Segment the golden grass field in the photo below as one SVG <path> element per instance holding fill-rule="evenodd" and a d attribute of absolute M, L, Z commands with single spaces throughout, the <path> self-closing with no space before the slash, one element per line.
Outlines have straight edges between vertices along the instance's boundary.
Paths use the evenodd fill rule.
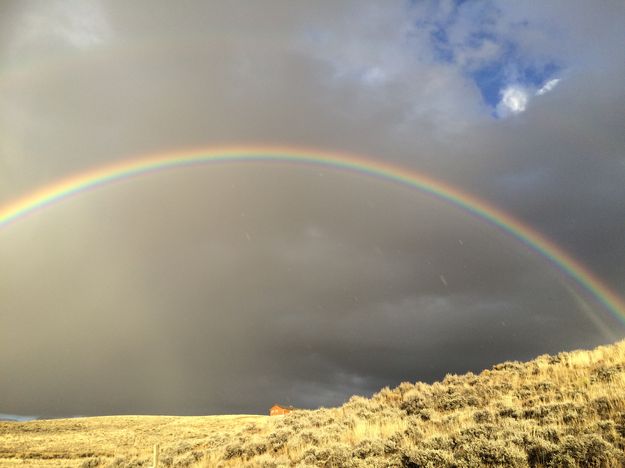
<path fill-rule="evenodd" d="M 160 445 L 160 467 L 180 466 L 201 467 L 223 466 L 376 467 L 471 467 L 479 466 L 520 467 L 625 467 L 625 341 L 591 350 L 540 356 L 528 363 L 506 362 L 478 374 L 448 375 L 443 381 L 432 384 L 406 382 L 393 389 L 386 388 L 369 398 L 354 396 L 341 407 L 294 411 L 288 415 L 275 417 L 245 415 L 189 417 L 125 416 L 0 423 L 0 467 L 10 466 L 151 467 L 154 444 Z"/>
<path fill-rule="evenodd" d="M 252 424 L 263 428 L 269 416 L 243 415 L 228 416 L 113 416 L 44 420 L 24 422 L 0 422 L 0 467 L 49 466 L 117 466 L 152 462 L 153 446 L 159 442 L 163 467 L 171 459 L 171 464 L 181 465 L 196 461 L 196 452 L 202 454 L 223 437 L 223 443 L 227 442 L 228 435 Z"/>

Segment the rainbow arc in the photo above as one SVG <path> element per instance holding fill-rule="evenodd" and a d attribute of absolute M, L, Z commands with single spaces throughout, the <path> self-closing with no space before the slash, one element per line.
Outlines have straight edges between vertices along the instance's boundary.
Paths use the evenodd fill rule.
<path fill-rule="evenodd" d="M 622 323 L 625 324 L 625 302 L 609 288 L 590 270 L 563 249 L 528 225 L 479 198 L 458 189 L 444 182 L 409 169 L 354 155 L 296 148 L 264 146 L 237 146 L 178 152 L 141 157 L 98 168 L 78 174 L 48 185 L 0 207 L 0 230 L 33 213 L 73 196 L 116 182 L 171 169 L 211 164 L 258 162 L 290 164 L 321 167 L 327 169 L 353 172 L 407 186 L 413 188 L 458 207 L 475 217 L 487 222 L 513 237 L 533 250 L 566 276 L 570 278 L 593 296 Z"/>

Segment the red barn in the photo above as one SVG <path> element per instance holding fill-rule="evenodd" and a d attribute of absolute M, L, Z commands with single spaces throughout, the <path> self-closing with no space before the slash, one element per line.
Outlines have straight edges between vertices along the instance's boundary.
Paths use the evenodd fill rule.
<path fill-rule="evenodd" d="M 274 404 L 270 409 L 270 416 L 274 416 L 287 414 L 296 409 L 292 406 L 288 406 L 284 405 Z"/>

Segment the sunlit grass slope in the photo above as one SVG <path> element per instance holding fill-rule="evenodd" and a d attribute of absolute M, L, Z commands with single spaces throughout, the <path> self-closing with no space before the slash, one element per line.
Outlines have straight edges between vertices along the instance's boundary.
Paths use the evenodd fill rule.
<path fill-rule="evenodd" d="M 625 345 L 624 341 L 590 351 L 578 351 L 551 356 L 545 355 L 527 363 L 505 362 L 479 374 L 451 375 L 433 385 L 404 383 L 394 389 L 385 388 L 371 398 L 353 397 L 342 407 L 309 411 L 298 411 L 279 417 L 245 416 L 217 417 L 112 417 L 0 424 L 0 466 L 15 466 L 26 460 L 38 466 L 150 466 L 152 446 L 159 441 L 163 450 L 159 466 L 342 466 L 472 467 L 477 466 L 610 467 L 625 466 Z"/>
<path fill-rule="evenodd" d="M 209 416 L 187 417 L 165 416 L 112 416 L 32 421 L 23 423 L 9 422 L 0 422 L 0 467 L 49 466 L 89 467 L 102 466 L 129 467 L 150 466 L 152 462 L 153 445 L 160 443 L 161 462 L 158 466 L 189 466 L 202 459 L 207 451 L 220 450 L 231 441 L 234 434 L 252 427 L 263 428 L 269 416 L 243 415 L 228 416 Z"/>

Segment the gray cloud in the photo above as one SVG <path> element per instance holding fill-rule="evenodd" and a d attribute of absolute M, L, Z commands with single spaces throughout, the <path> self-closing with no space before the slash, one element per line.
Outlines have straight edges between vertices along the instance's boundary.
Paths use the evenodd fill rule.
<path fill-rule="evenodd" d="M 89 192 L 44 210 L 0 232 L 0 365 L 3 370 L 0 412 L 56 416 L 82 414 L 264 412 L 275 400 L 308 407 L 338 404 L 353 393 L 365 394 L 405 380 L 431 380 L 452 372 L 477 371 L 495 362 L 610 341 L 624 336 L 624 328 L 546 261 L 487 223 L 421 193 L 368 177 L 315 168 L 246 164 L 171 171 Z M 3 202 L 69 174 L 131 156 L 221 144 L 263 142 L 360 153 L 434 176 L 490 201 L 545 234 L 579 258 L 616 291 L 625 292 L 624 217 L 623 54 L 621 50 L 623 9 L 616 4 L 553 3 L 537 7 L 496 4 L 481 8 L 449 5 L 360 2 L 178 3 L 81 2 L 78 9 L 51 2 L 22 2 L 3 6 L 0 51 L 0 198 Z M 559 61 L 562 80 L 554 90 L 531 99 L 524 113 L 496 119 L 469 72 L 489 61 L 505 41 L 516 44 L 523 61 Z M 443 61 L 430 39 L 432 25 L 444 23 L 455 58 Z M 481 15 L 489 15 L 492 43 L 474 49 L 467 45 Z M 36 34 L 23 26 L 37 24 Z"/>

